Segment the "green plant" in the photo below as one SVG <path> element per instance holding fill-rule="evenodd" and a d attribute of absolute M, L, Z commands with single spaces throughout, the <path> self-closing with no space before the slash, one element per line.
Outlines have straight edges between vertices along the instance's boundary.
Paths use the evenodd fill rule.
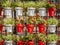
<path fill-rule="evenodd" d="M 10 19 L 6 19 L 4 20 L 4 24 L 7 24 L 5 25 L 9 24 L 14 25 L 15 20 L 11 18 L 12 19 L 8 18 Z"/>
<path fill-rule="evenodd" d="M 4 39 L 8 41 L 14 40 L 13 39 L 13 35 L 9 34 L 7 34 Z"/>
<path fill-rule="evenodd" d="M 24 22 L 24 20 L 22 16 L 20 19 L 16 19 L 16 24 L 23 24 Z"/>
<path fill-rule="evenodd" d="M 42 24 L 46 25 L 47 21 L 46 23 L 46 20 L 41 17 L 39 17 L 35 20 L 37 20 L 36 23 L 37 24 Z"/>
<path fill-rule="evenodd" d="M 17 41 L 23 41 L 23 36 L 17 36 Z"/>
<path fill-rule="evenodd" d="M 24 41 L 33 41 L 35 38 L 34 34 L 29 34 L 26 36 L 24 36 Z"/>
<path fill-rule="evenodd" d="M 0 20 L 0 24 L 3 24 L 3 20 L 1 18 Z"/>
<path fill-rule="evenodd" d="M 8 1 L 4 1 L 2 5 L 4 7 L 11 7 L 11 2 L 7 0 Z"/>
<path fill-rule="evenodd" d="M 26 23 L 29 24 L 34 24 L 36 20 L 36 18 L 34 17 L 27 17 Z"/>
<path fill-rule="evenodd" d="M 12 5 L 14 7 L 23 7 L 23 2 L 19 1 L 15 1 L 17 2 L 13 2 Z"/>
<path fill-rule="evenodd" d="M 47 24 L 50 25 L 57 25 L 58 24 L 58 20 L 55 18 L 50 18 L 47 20 Z"/>
<path fill-rule="evenodd" d="M 41 34 L 37 34 L 39 35 L 37 36 L 39 41 L 47 42 L 46 41 L 47 38 L 45 34 L 39 33 Z"/>
<path fill-rule="evenodd" d="M 46 8 L 56 8 L 56 5 L 55 4 L 51 4 L 47 3 Z"/>
<path fill-rule="evenodd" d="M 3 39 L 1 35 L 0 37 L 0 41 L 4 40 Z"/>
<path fill-rule="evenodd" d="M 47 37 L 47 41 L 50 42 L 57 41 L 58 40 L 58 36 L 55 34 L 48 34 Z"/>
<path fill-rule="evenodd" d="M 34 7 L 35 9 L 36 5 L 35 2 L 31 1 L 26 1 L 28 2 L 24 2 L 24 7 L 27 8 Z"/>
<path fill-rule="evenodd" d="M 37 2 L 37 3 L 36 7 L 41 8 L 46 8 L 46 4 L 48 3 L 44 2 L 40 1 L 42 2 Z"/>
<path fill-rule="evenodd" d="M 17 41 L 17 35 L 16 35 L 11 36 L 13 37 L 13 41 Z"/>

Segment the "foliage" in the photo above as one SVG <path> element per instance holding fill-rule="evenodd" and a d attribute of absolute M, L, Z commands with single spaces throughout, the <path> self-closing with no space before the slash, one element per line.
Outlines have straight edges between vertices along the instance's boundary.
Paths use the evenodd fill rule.
<path fill-rule="evenodd" d="M 45 36 L 47 35 L 41 33 L 39 34 L 38 35 L 38 40 L 41 41 L 46 42 L 47 37 Z"/>
<path fill-rule="evenodd" d="M 24 2 L 24 8 L 28 8 L 33 7 L 35 8 L 36 6 L 35 2 L 31 1 L 26 1 L 28 2 Z"/>
<path fill-rule="evenodd" d="M 47 37 L 47 41 L 52 42 L 53 41 L 57 41 L 58 40 L 58 36 L 55 34 L 48 34 Z"/>
<path fill-rule="evenodd" d="M 50 25 L 57 25 L 58 24 L 58 20 L 55 18 L 50 18 L 47 20 L 47 24 Z"/>

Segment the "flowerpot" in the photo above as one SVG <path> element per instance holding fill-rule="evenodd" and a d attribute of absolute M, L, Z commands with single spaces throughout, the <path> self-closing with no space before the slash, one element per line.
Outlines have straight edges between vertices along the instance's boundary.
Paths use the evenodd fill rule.
<path fill-rule="evenodd" d="M 27 31 L 30 33 L 33 33 L 34 29 L 34 24 L 27 24 L 26 27 L 27 27 Z"/>
<path fill-rule="evenodd" d="M 0 45 L 3 45 L 4 42 L 2 41 L 0 41 Z"/>
<path fill-rule="evenodd" d="M 34 41 L 29 41 L 28 40 L 27 45 L 34 45 Z"/>
<path fill-rule="evenodd" d="M 49 16 L 54 16 L 56 11 L 56 8 L 49 8 L 48 11 Z"/>
<path fill-rule="evenodd" d="M 48 25 L 48 32 L 51 33 L 55 33 L 56 31 L 56 25 Z"/>
<path fill-rule="evenodd" d="M 33 7 L 27 9 L 29 10 L 27 12 L 29 17 L 30 16 L 34 16 L 35 14 L 35 8 L 31 8 Z"/>
<path fill-rule="evenodd" d="M 43 24 L 38 24 L 38 29 L 40 33 L 44 33 L 45 31 L 46 26 Z"/>
<path fill-rule="evenodd" d="M 17 24 L 16 27 L 18 33 L 20 33 L 24 32 L 24 24 Z"/>
<path fill-rule="evenodd" d="M 13 45 L 13 41 L 5 41 L 5 44 L 8 45 Z"/>
<path fill-rule="evenodd" d="M 15 8 L 16 14 L 16 18 L 18 16 L 22 16 L 23 14 L 23 8 L 19 7 L 17 7 Z"/>
<path fill-rule="evenodd" d="M 41 41 L 38 41 L 38 45 L 45 45 L 45 42 Z"/>
<path fill-rule="evenodd" d="M 57 45 L 57 42 L 48 42 L 48 45 Z"/>
<path fill-rule="evenodd" d="M 12 25 L 6 25 L 6 28 L 7 32 L 12 32 L 13 28 Z"/>
<path fill-rule="evenodd" d="M 12 19 L 12 8 L 10 7 L 4 7 L 4 15 L 9 18 L 10 16 Z"/>
<path fill-rule="evenodd" d="M 24 45 L 24 42 L 23 41 L 19 41 L 18 40 L 17 45 Z"/>
<path fill-rule="evenodd" d="M 39 8 L 39 15 L 42 16 L 46 16 L 46 8 Z"/>
<path fill-rule="evenodd" d="M 2 16 L 2 7 L 0 7 L 0 16 Z"/>
<path fill-rule="evenodd" d="M 3 26 L 4 25 L 0 24 L 0 32 L 2 32 L 3 28 Z"/>

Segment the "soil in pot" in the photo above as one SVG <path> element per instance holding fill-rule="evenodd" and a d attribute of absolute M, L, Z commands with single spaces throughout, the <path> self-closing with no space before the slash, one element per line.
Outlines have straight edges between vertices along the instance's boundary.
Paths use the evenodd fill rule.
<path fill-rule="evenodd" d="M 41 41 L 38 41 L 38 45 L 45 45 L 45 42 Z"/>
<path fill-rule="evenodd" d="M 38 24 L 38 29 L 40 33 L 45 33 L 45 30 L 46 26 L 42 24 Z"/>
<path fill-rule="evenodd" d="M 18 40 L 17 45 L 24 45 L 24 42 L 23 41 L 19 41 Z"/>
<path fill-rule="evenodd" d="M 0 32 L 2 32 L 3 26 L 4 25 L 0 24 Z"/>
<path fill-rule="evenodd" d="M 34 45 L 34 41 L 29 41 L 28 40 L 27 45 Z"/>
<path fill-rule="evenodd" d="M 56 8 L 49 8 L 48 10 L 49 16 L 54 16 L 56 11 Z"/>
<path fill-rule="evenodd" d="M 20 33 L 24 32 L 24 24 L 17 24 L 16 27 L 18 33 Z"/>
<path fill-rule="evenodd" d="M 30 33 L 33 33 L 34 29 L 34 24 L 27 24 L 26 27 L 27 27 L 27 31 Z"/>

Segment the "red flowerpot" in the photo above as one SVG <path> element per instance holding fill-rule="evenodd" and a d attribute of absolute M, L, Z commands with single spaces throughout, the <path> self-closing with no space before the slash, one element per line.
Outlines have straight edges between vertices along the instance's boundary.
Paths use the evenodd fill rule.
<path fill-rule="evenodd" d="M 4 25 L 0 24 L 0 32 L 2 32 L 3 26 Z"/>
<path fill-rule="evenodd" d="M 49 16 L 54 16 L 56 11 L 56 8 L 49 8 L 48 10 Z"/>
<path fill-rule="evenodd" d="M 34 29 L 34 24 L 27 24 L 26 26 L 29 33 L 33 33 Z"/>
<path fill-rule="evenodd" d="M 4 41 L 3 39 L 1 42 L 0 40 L 0 45 L 3 45 Z"/>
<path fill-rule="evenodd" d="M 24 42 L 23 41 L 19 41 L 18 40 L 17 45 L 24 45 Z"/>
<path fill-rule="evenodd" d="M 24 31 L 24 24 L 17 24 L 16 27 L 18 33 L 19 31 L 19 33 Z"/>
<path fill-rule="evenodd" d="M 34 45 L 34 41 L 28 41 L 27 45 Z"/>
<path fill-rule="evenodd" d="M 38 24 L 38 28 L 40 33 L 44 33 L 45 32 L 45 28 L 46 26 L 42 24 Z"/>
<path fill-rule="evenodd" d="M 0 6 L 0 16 L 2 16 L 2 8 Z"/>
<path fill-rule="evenodd" d="M 41 41 L 38 41 L 38 45 L 45 45 L 45 42 Z"/>

